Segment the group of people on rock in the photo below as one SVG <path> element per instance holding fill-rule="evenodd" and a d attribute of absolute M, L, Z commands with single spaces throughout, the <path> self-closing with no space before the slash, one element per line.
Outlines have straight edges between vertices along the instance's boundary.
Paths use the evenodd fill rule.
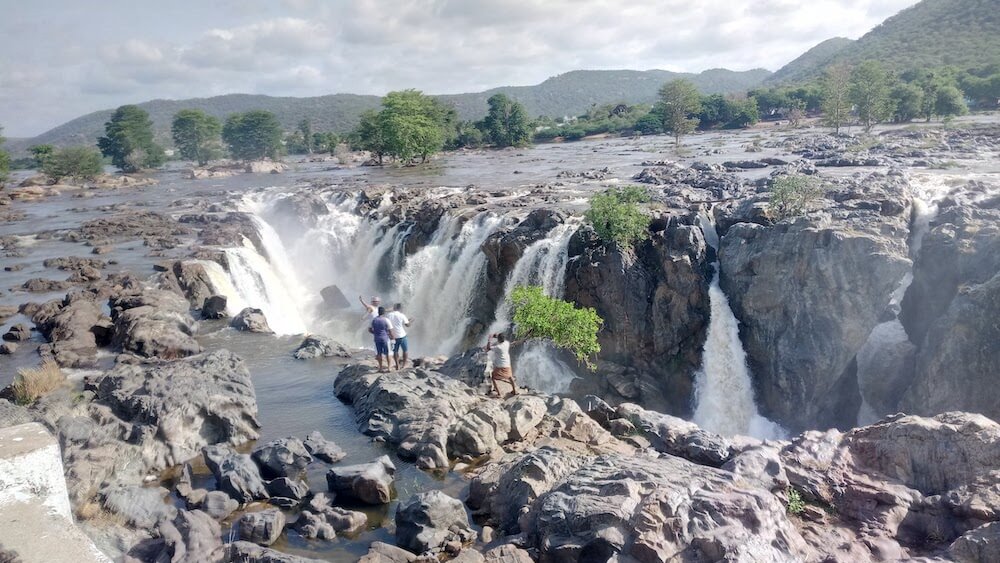
<path fill-rule="evenodd" d="M 393 311 L 387 313 L 378 296 L 372 296 L 370 303 L 366 303 L 360 295 L 359 300 L 366 309 L 365 320 L 371 320 L 367 331 L 373 335 L 379 372 L 383 373 L 388 372 L 391 364 L 396 371 L 405 367 L 408 360 L 408 344 L 406 327 L 410 326 L 410 321 L 403 311 L 403 306 L 400 302 L 395 304 Z M 391 343 L 392 349 L 392 363 L 390 364 L 389 348 Z"/>
<path fill-rule="evenodd" d="M 410 326 L 410 320 L 403 312 L 403 306 L 400 302 L 395 304 L 392 311 L 387 313 L 378 296 L 374 296 L 367 302 L 359 295 L 359 300 L 365 308 L 366 312 L 363 320 L 371 322 L 368 331 L 373 336 L 376 353 L 376 359 L 380 373 L 388 373 L 391 364 L 395 370 L 404 369 L 408 361 L 408 344 L 406 328 Z M 512 394 L 517 395 L 517 385 L 512 369 L 510 350 L 511 344 L 501 332 L 488 335 L 485 351 L 489 354 L 492 367 L 491 376 L 492 392 L 500 397 L 500 390 L 497 384 L 502 380 L 512 387 Z M 390 344 L 392 348 L 392 362 L 389 354 Z"/>

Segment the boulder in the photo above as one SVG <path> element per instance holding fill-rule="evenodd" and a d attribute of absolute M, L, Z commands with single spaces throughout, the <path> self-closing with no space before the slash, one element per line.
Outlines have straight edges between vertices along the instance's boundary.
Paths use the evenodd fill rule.
<path fill-rule="evenodd" d="M 163 520 L 157 528 L 158 538 L 142 542 L 130 551 L 124 558 L 125 563 L 137 563 L 151 561 L 168 561 L 172 563 L 201 563 L 222 561 L 225 553 L 222 542 L 220 525 L 206 514 L 200 511 L 187 511 L 181 510 L 173 520 Z"/>
<path fill-rule="evenodd" d="M 260 474 L 257 466 L 249 455 L 237 453 L 227 446 L 217 446 L 206 446 L 203 451 L 205 462 L 215 477 L 217 488 L 242 504 L 255 500 L 265 499 L 269 497 L 266 485 Z"/>
<path fill-rule="evenodd" d="M 294 501 L 302 501 L 309 493 L 309 487 L 305 482 L 291 479 L 287 477 L 281 477 L 269 481 L 266 486 L 269 494 L 272 498 L 275 497 L 290 499 Z"/>
<path fill-rule="evenodd" d="M 231 322 L 231 326 L 238 330 L 259 333 L 272 333 L 263 312 L 259 309 L 248 307 L 239 312 Z"/>
<path fill-rule="evenodd" d="M 296 523 L 297 530 L 304 536 L 311 539 L 334 539 L 338 533 L 354 534 L 364 529 L 367 524 L 367 516 L 362 512 L 348 510 L 332 506 L 332 500 L 326 493 L 319 493 L 312 498 L 300 514 L 300 518 Z"/>
<path fill-rule="evenodd" d="M 294 358 L 302 360 L 323 357 L 330 357 L 351 358 L 351 352 L 349 348 L 327 337 L 319 335 L 308 335 L 294 352 Z"/>
<path fill-rule="evenodd" d="M 257 512 L 249 512 L 242 515 L 237 524 L 240 539 L 265 546 L 273 544 L 281 534 L 285 525 L 285 515 L 278 509 L 273 508 Z"/>
<path fill-rule="evenodd" d="M 167 360 L 181 358 L 198 354 L 203 350 L 193 337 L 195 322 L 189 313 L 190 305 L 183 297 L 170 291 L 146 288 L 137 294 L 120 296 L 111 299 L 112 317 L 114 324 L 112 345 L 123 350 L 144 357 L 156 357 Z"/>
<path fill-rule="evenodd" d="M 315 458 L 328 463 L 336 463 L 345 458 L 347 454 L 338 445 L 331 441 L 324 439 L 320 432 L 314 431 L 307 436 L 303 443 L 307 451 Z"/>
<path fill-rule="evenodd" d="M 5 342 L 2 344 L 0 344 L 0 355 L 9 355 L 13 354 L 17 350 L 18 346 L 15 342 Z"/>
<path fill-rule="evenodd" d="M 339 311 L 352 308 L 352 303 L 348 300 L 339 287 L 335 285 L 324 287 L 320 292 L 325 308 L 330 311 Z"/>
<path fill-rule="evenodd" d="M 116 416 L 134 427 L 134 442 L 141 444 L 149 464 L 152 468 L 164 468 L 181 463 L 195 456 L 204 446 L 221 443 L 236 445 L 258 438 L 257 403 L 251 378 L 242 360 L 226 350 L 220 350 L 212 353 L 173 362 L 158 364 L 119 364 L 87 385 L 96 393 L 96 401 L 111 408 Z"/>
<path fill-rule="evenodd" d="M 264 478 L 293 477 L 301 473 L 313 459 L 301 440 L 289 437 L 272 441 L 255 448 L 251 455 L 260 467 Z"/>
<path fill-rule="evenodd" d="M 50 342 L 40 350 L 45 356 L 50 356 L 63 367 L 89 367 L 95 365 L 98 343 L 94 328 L 106 319 L 99 304 L 95 302 L 90 294 L 71 293 L 66 299 L 50 301 L 41 306 L 30 315 L 38 331 Z M 17 335 L 24 335 L 22 331 L 18 330 Z"/>
<path fill-rule="evenodd" d="M 201 315 L 203 319 L 218 319 L 225 318 L 227 314 L 227 298 L 222 295 L 212 295 L 205 299 L 201 307 Z"/>
<path fill-rule="evenodd" d="M 172 520 L 177 514 L 177 510 L 173 505 L 166 503 L 167 490 L 160 487 L 145 487 L 119 484 L 107 487 L 101 490 L 99 494 L 102 505 L 107 511 L 120 517 L 129 525 L 137 528 L 152 529 L 162 520 Z"/>
<path fill-rule="evenodd" d="M 381 542 L 373 542 L 369 548 L 368 553 L 359 559 L 359 563 L 413 563 L 417 558 L 417 556 L 401 548 Z"/>
<path fill-rule="evenodd" d="M 483 555 L 486 563 L 534 563 L 528 552 L 511 544 L 505 544 L 486 551 Z"/>
<path fill-rule="evenodd" d="M 243 541 L 235 541 L 227 545 L 227 563 L 323 563 L 322 560 L 305 558 L 300 556 L 285 553 L 261 546 L 254 543 Z"/>
<path fill-rule="evenodd" d="M 30 340 L 30 329 L 27 325 L 20 323 L 10 327 L 7 332 L 3 334 L 3 341 L 15 342 Z"/>
<path fill-rule="evenodd" d="M 450 497 L 440 491 L 432 491 L 415 495 L 400 503 L 395 516 L 397 545 L 418 554 L 440 549 L 448 542 L 457 540 L 463 543 L 475 537 L 475 532 L 471 530 L 465 508 L 461 501 Z"/>
<path fill-rule="evenodd" d="M 948 553 L 957 563 L 986 563 L 1000 561 L 1000 522 L 991 522 L 968 532 L 956 539 L 949 548 Z"/>
<path fill-rule="evenodd" d="M 393 489 L 393 476 L 395 472 L 395 467 L 387 456 L 382 457 L 370 463 L 332 468 L 327 472 L 327 482 L 330 491 L 342 497 L 351 498 L 367 504 L 376 505 L 389 503 L 392 497 Z"/>
<path fill-rule="evenodd" d="M 204 512 L 214 519 L 219 521 L 224 520 L 239 508 L 240 503 L 225 492 L 221 491 L 206 491 L 204 496 L 199 503 L 188 508 L 196 508 Z"/>

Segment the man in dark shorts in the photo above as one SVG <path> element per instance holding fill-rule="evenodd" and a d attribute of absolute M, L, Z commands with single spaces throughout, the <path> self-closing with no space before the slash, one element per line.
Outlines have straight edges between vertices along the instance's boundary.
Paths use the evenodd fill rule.
<path fill-rule="evenodd" d="M 497 383 L 499 381 L 504 381 L 508 383 L 512 386 L 514 395 L 517 395 L 517 388 L 516 381 L 513 374 L 509 348 L 512 343 L 507 341 L 503 333 L 498 333 L 493 335 L 489 335 L 485 349 L 490 355 L 492 365 L 491 382 L 495 393 L 500 397 L 500 392 Z M 495 336 L 497 342 L 495 345 L 491 343 Z"/>
<path fill-rule="evenodd" d="M 385 308 L 380 306 L 377 310 L 377 316 L 371 321 L 371 325 L 368 330 L 373 335 L 376 352 L 376 357 L 380 373 L 387 373 L 389 364 L 389 347 L 391 328 L 390 322 L 385 316 Z M 383 358 L 385 363 L 383 368 Z"/>

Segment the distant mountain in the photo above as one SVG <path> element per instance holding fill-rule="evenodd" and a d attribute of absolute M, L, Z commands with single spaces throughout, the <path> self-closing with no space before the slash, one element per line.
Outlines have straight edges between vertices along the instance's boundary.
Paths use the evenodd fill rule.
<path fill-rule="evenodd" d="M 487 113 L 486 99 L 501 91 L 523 103 L 531 116 L 546 115 L 553 117 L 582 114 L 593 104 L 621 102 L 630 103 L 652 103 L 661 84 L 675 78 L 689 78 L 704 94 L 742 92 L 759 85 L 770 75 L 769 71 L 761 69 L 739 72 L 713 68 L 698 74 L 676 73 L 660 70 L 639 71 L 623 70 L 589 70 L 573 71 L 550 78 L 536 86 L 494 88 L 485 92 L 435 96 L 454 105 L 462 119 L 479 119 Z M 231 113 L 259 109 L 274 112 L 286 130 L 291 130 L 304 118 L 309 118 L 315 131 L 347 132 L 354 128 L 362 111 L 379 107 L 380 97 L 342 94 L 302 98 L 239 94 L 221 96 L 180 100 L 155 100 L 137 104 L 151 114 L 159 141 L 169 144 L 169 129 L 172 116 L 181 109 L 196 108 L 221 118 Z M 109 109 L 92 113 L 75 119 L 33 138 L 8 143 L 7 148 L 13 152 L 23 152 L 26 147 L 36 144 L 47 143 L 56 145 L 91 144 L 103 133 L 104 125 L 114 111 Z"/>
<path fill-rule="evenodd" d="M 828 65 L 840 62 L 853 64 L 870 59 L 878 60 L 889 69 L 902 71 L 914 68 L 951 65 L 966 69 L 1000 62 L 1000 2 L 996 0 L 925 0 L 896 14 L 853 43 L 841 46 L 840 50 L 825 60 L 819 56 L 803 61 L 809 53 L 784 66 L 766 81 L 770 84 L 804 81 L 819 76 Z M 828 49 L 827 40 L 809 52 L 822 48 Z"/>
<path fill-rule="evenodd" d="M 848 38 L 836 37 L 824 41 L 815 46 L 765 79 L 766 84 L 788 82 L 796 82 L 816 74 L 818 69 L 825 68 L 833 58 L 856 42 Z"/>

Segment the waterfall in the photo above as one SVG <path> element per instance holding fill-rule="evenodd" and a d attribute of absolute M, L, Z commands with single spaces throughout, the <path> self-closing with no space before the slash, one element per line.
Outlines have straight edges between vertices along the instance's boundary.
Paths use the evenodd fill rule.
<path fill-rule="evenodd" d="M 523 285 L 537 285 L 542 287 L 545 294 L 560 299 L 563 295 L 569 242 L 578 225 L 578 221 L 571 220 L 557 226 L 544 238 L 533 243 L 525 249 L 505 283 L 503 297 L 498 304 L 494 321 L 486 334 L 507 330 L 511 322 L 510 295 L 515 287 Z M 567 393 L 576 376 L 571 367 L 558 358 L 558 353 L 554 347 L 545 342 L 535 340 L 526 343 L 514 362 L 514 371 L 520 382 L 530 388 L 549 393 Z"/>
<path fill-rule="evenodd" d="M 704 429 L 727 436 L 748 435 L 762 439 L 781 438 L 785 433 L 777 424 L 761 416 L 758 412 L 753 392 L 751 375 L 746 362 L 746 356 L 739 337 L 739 324 L 719 283 L 719 262 L 714 263 L 715 272 L 709 288 L 710 310 L 710 320 L 702 357 L 702 365 L 695 377 L 695 406 L 693 420 Z M 714 224 L 705 216 L 701 216 L 701 225 L 707 242 L 717 250 L 718 237 Z"/>
<path fill-rule="evenodd" d="M 916 346 L 910 342 L 902 323 L 895 317 L 876 326 L 857 353 L 857 378 L 862 401 L 857 417 L 858 425 L 873 424 L 894 409 L 894 405 L 871 404 L 875 397 L 886 395 L 876 390 L 890 382 L 910 379 L 912 368 L 906 360 L 916 351 Z M 925 180 L 920 196 L 912 199 L 913 208 L 909 252 L 910 259 L 915 261 L 921 249 L 923 239 L 938 211 L 936 202 L 943 194 L 943 184 L 939 178 Z M 889 309 L 895 316 L 899 314 L 902 300 L 913 279 L 912 267 L 902 278 L 890 298 Z M 926 196 L 931 204 L 921 198 Z"/>

